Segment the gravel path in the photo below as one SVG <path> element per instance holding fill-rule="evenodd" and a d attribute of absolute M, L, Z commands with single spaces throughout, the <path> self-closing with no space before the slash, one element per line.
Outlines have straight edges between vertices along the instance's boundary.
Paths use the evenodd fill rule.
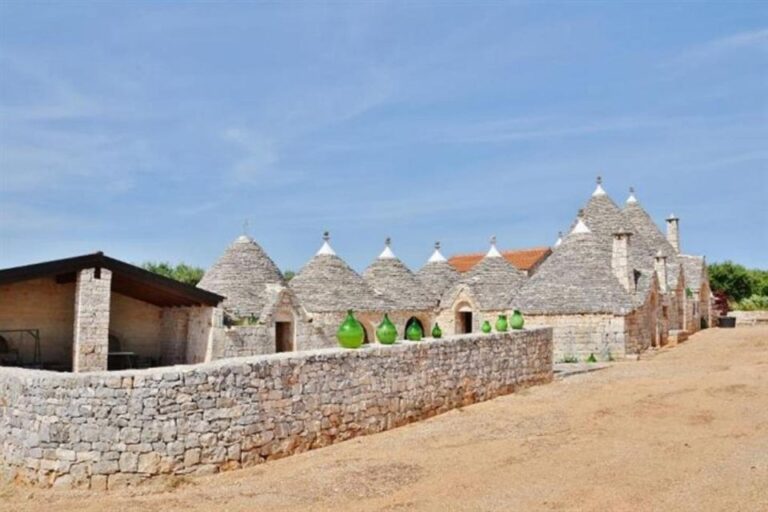
<path fill-rule="evenodd" d="M 518 510 L 641 511 L 768 510 L 768 326 L 703 331 L 677 347 L 646 355 L 637 362 L 617 363 L 600 371 L 582 374 L 435 417 L 430 420 L 247 469 L 198 479 L 172 479 L 152 487 L 102 493 L 6 487 L 0 490 L 0 510 L 67 511 L 275 511 L 505 511 Z"/>

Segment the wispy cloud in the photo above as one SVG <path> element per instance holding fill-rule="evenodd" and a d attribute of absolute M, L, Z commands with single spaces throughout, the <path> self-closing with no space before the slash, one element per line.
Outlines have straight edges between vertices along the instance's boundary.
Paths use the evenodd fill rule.
<path fill-rule="evenodd" d="M 701 66 L 736 52 L 743 52 L 751 50 L 756 50 L 762 52 L 768 52 L 768 28 L 741 32 L 709 41 L 690 47 L 674 57 L 670 63 L 672 67 L 690 68 Z"/>

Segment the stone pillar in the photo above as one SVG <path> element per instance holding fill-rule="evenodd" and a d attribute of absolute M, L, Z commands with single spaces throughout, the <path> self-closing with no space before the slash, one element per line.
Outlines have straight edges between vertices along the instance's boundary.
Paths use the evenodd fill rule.
<path fill-rule="evenodd" d="M 613 272 L 623 287 L 630 292 L 634 292 L 634 276 L 629 263 L 629 250 L 631 233 L 627 230 L 621 229 L 613 234 L 612 262 L 611 264 Z"/>
<path fill-rule="evenodd" d="M 655 269 L 659 283 L 661 293 L 666 294 L 668 290 L 667 273 L 667 266 L 666 262 L 667 258 L 660 249 L 655 257 Z"/>
<path fill-rule="evenodd" d="M 90 268 L 79 271 L 76 280 L 74 334 L 73 345 L 73 371 L 77 373 L 93 371 L 107 370 L 109 326 L 110 317 L 111 279 L 111 270 Z"/>
<path fill-rule="evenodd" d="M 673 213 L 666 219 L 667 225 L 667 239 L 674 249 L 678 255 L 680 252 L 679 222 L 679 219 Z"/>

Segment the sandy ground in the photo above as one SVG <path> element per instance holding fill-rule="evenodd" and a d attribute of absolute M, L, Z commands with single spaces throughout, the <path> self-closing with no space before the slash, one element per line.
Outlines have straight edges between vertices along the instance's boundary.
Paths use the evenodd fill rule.
<path fill-rule="evenodd" d="M 7 487 L 0 490 L 0 509 L 19 511 L 219 511 L 454 511 L 568 510 L 635 511 L 768 510 L 768 326 L 704 331 L 679 346 L 644 356 L 640 362 L 618 363 L 608 369 L 572 377 L 462 409 L 420 423 L 246 469 L 203 478 L 170 480 L 156 487 L 98 493 Z"/>

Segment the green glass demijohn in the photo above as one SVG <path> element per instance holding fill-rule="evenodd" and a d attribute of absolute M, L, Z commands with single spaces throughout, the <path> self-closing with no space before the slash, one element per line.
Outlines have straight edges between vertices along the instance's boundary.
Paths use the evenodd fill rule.
<path fill-rule="evenodd" d="M 411 341 L 419 341 L 423 338 L 423 333 L 421 328 L 417 322 L 412 322 L 406 331 L 406 338 Z"/>
<path fill-rule="evenodd" d="M 510 319 L 510 324 L 513 329 L 522 329 L 524 325 L 524 320 L 523 316 L 519 310 L 515 309 Z"/>
<path fill-rule="evenodd" d="M 508 325 L 507 316 L 505 315 L 499 315 L 497 320 L 495 326 L 497 332 L 506 332 L 508 329 Z"/>
<path fill-rule="evenodd" d="M 442 337 L 442 331 L 438 324 L 436 322 L 431 333 L 432 337 L 438 339 Z"/>
<path fill-rule="evenodd" d="M 486 320 L 487 321 L 484 321 L 481 327 L 482 332 L 488 334 L 486 333 L 490 333 L 492 330 L 492 328 L 490 322 Z"/>
<path fill-rule="evenodd" d="M 394 344 L 397 337 L 397 331 L 396 326 L 392 323 L 387 314 L 385 314 L 383 319 L 377 328 L 376 333 L 377 338 L 379 343 L 389 345 Z"/>
<path fill-rule="evenodd" d="M 352 310 L 348 310 L 346 319 L 340 326 L 337 332 L 337 338 L 340 345 L 345 348 L 355 349 L 360 347 L 363 343 L 365 335 L 364 329 L 358 320 L 355 318 Z"/>

